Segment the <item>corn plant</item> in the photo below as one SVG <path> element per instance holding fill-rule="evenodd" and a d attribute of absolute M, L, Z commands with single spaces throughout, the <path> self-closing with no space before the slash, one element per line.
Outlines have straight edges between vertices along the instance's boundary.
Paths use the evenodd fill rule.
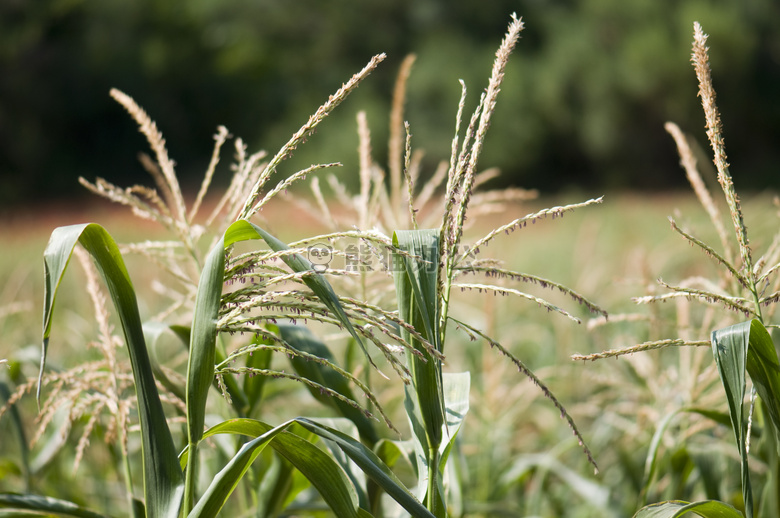
<path fill-rule="evenodd" d="M 172 251 L 168 244 L 146 243 L 138 247 L 148 258 L 165 267 L 188 291 L 166 311 L 166 315 L 191 306 L 191 325 L 177 331 L 188 338 L 189 352 L 182 406 L 187 429 L 185 453 L 177 454 L 165 410 L 147 346 L 147 337 L 137 304 L 136 293 L 118 247 L 108 232 L 97 223 L 56 228 L 44 253 L 45 283 L 43 342 L 37 392 L 39 400 L 48 377 L 45 368 L 58 289 L 77 243 L 92 259 L 106 286 L 120 322 L 129 356 L 141 435 L 144 501 L 135 497 L 130 469 L 124 469 L 129 511 L 136 516 L 215 516 L 263 449 L 268 445 L 304 474 L 338 516 L 367 516 L 343 467 L 313 444 L 318 433 L 332 441 L 380 487 L 414 516 L 430 515 L 370 449 L 335 429 L 301 418 L 274 427 L 245 417 L 259 395 L 224 379 L 229 369 L 219 370 L 218 359 L 225 363 L 224 353 L 218 352 L 217 340 L 219 333 L 248 332 L 256 337 L 247 347 L 261 352 L 274 350 L 332 367 L 334 371 L 364 389 L 381 413 L 381 407 L 367 388 L 347 372 L 337 368 L 327 359 L 296 349 L 283 339 L 284 333 L 273 334 L 243 315 L 253 307 L 285 309 L 312 312 L 311 318 L 344 327 L 360 345 L 364 342 L 353 323 L 353 309 L 344 307 L 325 278 L 313 270 L 309 260 L 248 220 L 279 192 L 312 171 L 335 164 L 313 166 L 284 179 L 262 196 L 264 187 L 276 168 L 314 129 L 385 57 L 379 54 L 326 102 L 269 162 L 261 164 L 263 153 L 246 157 L 242 142 L 237 144 L 238 162 L 232 184 L 205 223 L 207 227 L 219 217 L 234 220 L 213 242 L 204 258 L 197 245 L 206 228 L 194 223 L 214 173 L 220 148 L 228 133 L 220 127 L 213 159 L 194 204 L 187 208 L 161 134 L 146 113 L 127 96 L 115 89 L 112 94 L 135 118 L 156 154 L 156 163 L 145 160 L 157 183 L 159 191 L 143 188 L 120 189 L 101 179 L 94 184 L 82 180 L 89 188 L 113 200 L 130 206 L 136 214 L 159 222 L 175 234 L 180 242 Z M 250 436 L 199 496 L 198 491 L 199 458 L 202 441 L 208 436 L 227 433 Z M 78 516 L 97 515 L 70 502 L 42 496 L 4 494 L 0 499 L 3 507 Z M 244 406 L 235 405 L 240 417 L 212 427 L 204 435 L 206 402 L 216 375 L 225 392 L 243 400 Z M 262 240 L 270 249 L 236 259 L 229 257 L 234 244 L 248 240 Z M 355 401 L 312 379 L 287 374 L 354 408 Z M 237 289 L 223 294 L 223 284 L 245 281 L 251 270 L 262 280 L 250 291 Z M 244 372 L 279 377 L 285 373 L 259 368 L 248 359 Z M 126 428 L 128 405 L 120 406 L 120 426 Z M 404 368 L 388 350 L 382 350 L 391 363 L 402 372 Z M 115 401 L 125 395 L 115 385 L 112 395 Z M 187 274 L 200 269 L 199 279 L 194 283 Z M 27 387 L 7 399 L 12 405 Z M 123 447 L 124 466 L 129 466 L 127 447 Z M 306 294 L 294 288 L 295 283 L 308 288 Z M 379 328 L 393 334 L 386 325 Z M 304 301 L 291 305 L 299 297 Z"/>
<path fill-rule="evenodd" d="M 509 222 L 464 246 L 465 217 L 529 195 L 513 189 L 498 193 L 474 191 L 495 172 L 476 170 L 509 55 L 518 40 L 523 23 L 514 16 L 498 51 L 489 83 L 461 137 L 466 88 L 463 84 L 450 160 L 418 191 L 419 157 L 412 153 L 410 128 L 406 124 L 406 147 L 401 132 L 403 91 L 412 60 L 405 61 L 397 84 L 392 120 L 389 188 L 372 160 L 365 116 L 359 117 L 361 148 L 360 195 L 351 201 L 357 208 L 357 229 L 344 231 L 336 223 L 316 180 L 311 181 L 317 207 L 334 225 L 333 232 L 287 244 L 251 220 L 260 219 L 262 208 L 306 176 L 340 164 L 319 164 L 291 174 L 268 189 L 268 182 L 282 163 L 385 57 L 379 54 L 327 101 L 271 159 L 261 152 L 247 156 L 243 142 L 237 138 L 233 181 L 205 219 L 201 215 L 228 131 L 220 126 L 211 161 L 194 202 L 188 207 L 160 132 L 145 112 L 128 96 L 114 89 L 110 94 L 133 116 L 156 157 L 141 159 L 158 186 L 123 189 L 102 179 L 80 182 L 95 193 L 130 207 L 137 216 L 158 222 L 177 239 L 119 246 L 104 228 L 94 223 L 55 228 L 44 254 L 45 278 L 43 339 L 38 380 L 23 385 L 8 397 L 3 412 L 33 389 L 47 416 L 69 398 L 85 397 L 70 416 L 92 415 L 83 437 L 87 437 L 106 409 L 119 441 L 120 472 L 126 489 L 128 511 L 135 516 L 216 516 L 247 477 L 258 489 L 249 489 L 258 516 L 275 516 L 295 495 L 293 469 L 302 474 L 336 516 L 447 516 L 456 485 L 449 460 L 468 407 L 469 373 L 444 373 L 446 333 L 454 328 L 502 353 L 549 398 L 573 431 L 591 464 L 596 464 L 571 416 L 538 376 L 506 347 L 451 312 L 451 293 L 460 290 L 515 296 L 580 323 L 580 319 L 544 299 L 498 283 L 461 282 L 463 275 L 481 275 L 540 285 L 564 293 L 594 312 L 607 314 L 580 294 L 552 280 L 503 268 L 498 261 L 476 257 L 496 237 L 549 217 L 601 202 L 601 198 L 537 211 Z M 46 361 L 53 334 L 53 314 L 62 280 L 74 251 L 84 264 L 101 331 L 102 362 L 61 373 L 47 373 Z M 317 255 L 311 243 L 345 241 L 357 242 L 390 258 L 397 310 L 382 309 L 388 304 L 362 269 L 338 269 Z M 273 426 L 261 419 L 265 381 L 273 377 L 298 381 L 342 419 L 327 420 L 298 417 Z M 168 273 L 175 288 L 160 290 L 171 301 L 152 321 L 144 323 L 122 252 L 139 254 Z M 412 433 L 410 442 L 383 440 L 375 425 L 377 413 L 391 431 L 396 429 L 372 389 L 368 372 L 378 372 L 383 361 L 404 382 L 404 405 Z M 364 379 L 339 366 L 333 351 L 297 320 L 338 329 L 365 360 Z M 0 506 L 14 510 L 80 516 L 100 515 L 70 501 L 35 495 L 1 494 Z M 158 337 L 170 331 L 187 346 L 186 367 L 182 375 L 161 364 L 154 351 Z M 205 440 L 221 435 L 240 437 L 229 457 L 204 484 L 198 477 L 215 466 L 203 464 Z M 137 411 L 141 442 L 143 500 L 136 495 L 128 435 L 132 407 Z M 130 364 L 120 362 L 96 274 L 102 277 L 121 326 Z M 206 428 L 209 394 L 216 385 L 235 416 Z M 415 485 L 409 489 L 391 469 L 403 456 L 414 469 Z M 269 445 L 277 455 L 267 470 L 254 469 Z M 273 367 L 273 354 L 288 356 L 294 373 Z M 184 423 L 183 449 L 175 448 L 176 423 Z M 424 205 L 434 205 L 437 190 L 440 213 L 417 214 Z M 362 264 L 348 249 L 326 252 Z M 335 197 L 349 198 L 335 177 L 331 177 Z M 242 251 L 247 242 L 261 242 L 264 248 Z M 338 295 L 333 285 L 344 285 L 351 296 Z M 426 221 L 438 221 L 438 228 L 419 229 Z M 91 368 L 102 375 L 78 379 Z M 410 228 L 400 229 L 407 213 Z M 331 453 L 315 445 L 321 440 Z M 355 392 L 367 402 L 363 409 Z"/>
<path fill-rule="evenodd" d="M 353 210 L 358 230 L 353 233 L 336 233 L 337 221 L 318 183 L 312 185 L 316 206 L 306 207 L 332 226 L 335 232 L 315 239 L 336 241 L 359 239 L 360 246 L 352 245 L 352 254 L 347 253 L 347 270 L 359 275 L 357 281 L 347 286 L 364 297 L 382 298 L 384 290 L 371 288 L 376 285 L 367 273 L 389 271 L 393 277 L 399 318 L 412 326 L 400 327 L 400 336 L 414 347 L 406 350 L 411 383 L 405 387 L 404 405 L 413 435 L 411 448 L 398 445 L 413 465 L 418 482 L 414 492 L 436 517 L 455 512 L 449 505 L 448 492 L 458 494 L 458 482 L 447 465 L 468 407 L 469 373 L 448 373 L 443 370 L 448 330 L 455 329 L 500 351 L 551 400 L 571 428 L 590 462 L 596 463 L 568 412 L 541 380 L 510 350 L 472 325 L 450 313 L 453 291 L 476 291 L 518 297 L 579 322 L 577 317 L 545 300 L 503 284 L 467 282 L 462 277 L 476 275 L 535 284 L 560 291 L 586 306 L 589 310 L 607 316 L 605 311 L 578 293 L 558 283 L 537 276 L 506 269 L 498 260 L 480 257 L 480 251 L 501 235 L 548 217 L 562 216 L 566 212 L 601 202 L 601 198 L 575 204 L 538 211 L 506 223 L 467 245 L 462 239 L 467 213 L 471 207 L 474 217 L 504 210 L 506 202 L 527 199 L 535 193 L 519 190 L 476 192 L 496 171 L 477 172 L 477 164 L 502 83 L 507 60 L 518 39 L 523 23 L 514 18 L 497 53 L 489 83 L 461 137 L 462 116 L 466 102 L 466 88 L 464 84 L 456 118 L 456 129 L 450 159 L 441 163 L 430 179 L 419 188 L 421 152 L 413 151 L 410 124 L 402 124 L 405 83 L 415 58 L 411 55 L 403 62 L 395 90 L 388 148 L 390 182 L 385 182 L 385 173 L 372 160 L 370 134 L 364 113 L 358 116 L 361 162 L 359 193 L 352 197 L 333 175 L 328 179 L 335 195 Z M 380 267 L 373 269 L 382 251 L 392 249 L 391 261 L 378 261 Z"/>
<path fill-rule="evenodd" d="M 741 468 L 741 502 L 735 502 L 743 511 L 726 502 L 714 499 L 695 501 L 674 500 L 644 506 L 635 514 L 637 518 L 683 516 L 690 512 L 706 517 L 777 516 L 779 510 L 777 492 L 780 419 L 780 365 L 775 347 L 765 325 L 765 320 L 778 300 L 778 281 L 774 275 L 780 266 L 780 254 L 777 237 L 762 257 L 754 261 L 741 206 L 728 166 L 710 70 L 706 35 L 699 24 L 695 22 L 692 60 L 696 73 L 706 121 L 707 135 L 713 152 L 718 181 L 722 189 L 734 232 L 730 240 L 717 207 L 698 170 L 691 144 L 676 125 L 668 122 L 666 128 L 675 140 L 688 178 L 712 222 L 720 241 L 720 247 L 711 246 L 680 227 L 675 220 L 670 218 L 672 229 L 711 258 L 722 270 L 718 283 L 702 278 L 686 279 L 677 286 L 658 280 L 668 292 L 634 299 L 638 303 L 645 304 L 684 299 L 700 301 L 712 307 L 720 306 L 736 314 L 743 314 L 747 321 L 715 329 L 709 338 L 684 337 L 647 342 L 637 346 L 589 355 L 576 355 L 573 359 L 592 360 L 670 347 L 710 346 L 721 384 L 726 393 L 728 413 L 724 415 L 714 409 L 698 406 L 678 407 L 659 423 L 647 456 L 642 505 L 655 475 L 660 440 L 673 418 L 682 413 L 697 413 L 719 424 L 730 425 L 737 444 Z M 765 473 L 761 478 L 764 484 L 759 505 L 755 508 L 749 463 L 751 458 L 763 464 Z M 715 475 L 706 471 L 712 468 L 712 464 L 700 466 L 705 483 Z M 709 311 L 705 315 L 704 323 L 724 325 Z M 758 437 L 758 445 L 751 448 L 751 436 Z M 717 482 L 710 482 L 709 488 L 717 488 Z M 748 375 L 753 387 L 747 390 Z"/>

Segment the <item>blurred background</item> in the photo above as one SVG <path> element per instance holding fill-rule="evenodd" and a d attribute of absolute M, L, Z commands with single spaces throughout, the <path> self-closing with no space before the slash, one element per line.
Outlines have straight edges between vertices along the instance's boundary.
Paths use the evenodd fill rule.
<path fill-rule="evenodd" d="M 322 102 L 375 54 L 385 52 L 388 58 L 321 127 L 282 172 L 293 173 L 297 165 L 340 160 L 342 178 L 354 177 L 357 169 L 356 112 L 367 110 L 378 162 L 385 163 L 389 105 L 398 65 L 409 52 L 418 55 L 409 83 L 406 116 L 411 124 L 414 148 L 425 148 L 428 174 L 449 152 L 462 77 L 469 89 L 468 111 L 472 111 L 489 75 L 494 54 L 513 11 L 524 18 L 526 29 L 512 59 L 481 164 L 502 168 L 502 182 L 552 193 L 567 189 L 601 190 L 668 190 L 685 184 L 673 143 L 662 125 L 672 119 L 706 145 L 695 76 L 689 62 L 693 20 L 699 21 L 709 35 L 713 72 L 732 170 L 738 189 L 780 188 L 780 3 L 775 0 L 588 0 L 584 1 L 320 0 L 271 1 L 267 0 L 1 0 L 0 5 L 0 207 L 5 211 L 37 201 L 93 199 L 76 180 L 100 176 L 118 185 L 151 184 L 136 155 L 149 149 L 130 117 L 107 95 L 113 86 L 133 97 L 154 118 L 165 137 L 186 191 L 195 192 L 208 163 L 218 124 L 247 141 L 250 150 L 276 151 Z M 222 178 L 226 179 L 230 151 L 223 151 Z"/>

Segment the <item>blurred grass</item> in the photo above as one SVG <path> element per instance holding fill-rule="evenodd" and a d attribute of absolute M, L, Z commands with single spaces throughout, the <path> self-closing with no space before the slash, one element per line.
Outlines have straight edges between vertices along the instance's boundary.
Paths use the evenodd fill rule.
<path fill-rule="evenodd" d="M 489 247 L 499 247 L 490 255 L 507 258 L 509 268 L 556 280 L 597 301 L 611 313 L 632 309 L 629 297 L 643 294 L 643 282 L 653 282 L 657 277 L 686 276 L 707 263 L 669 228 L 667 217 L 678 211 L 683 215 L 682 222 L 703 238 L 712 238 L 705 213 L 690 193 L 682 192 L 662 194 L 620 193 L 607 194 L 601 206 L 583 209 L 555 221 L 547 219 L 496 239 Z M 86 222 L 100 222 L 121 244 L 167 237 L 156 225 L 130 216 L 128 210 L 105 203 L 73 206 L 62 205 L 30 208 L 5 215 L 0 225 L 0 241 L 7 252 L 0 255 L 0 308 L 18 303 L 24 310 L 0 320 L 4 338 L 0 342 L 0 357 L 15 356 L 20 347 L 39 344 L 42 291 L 42 252 L 54 227 Z M 315 220 L 300 221 L 285 213 L 285 207 L 277 203 L 260 214 L 271 230 L 289 241 L 322 232 Z M 471 294 L 458 300 L 478 301 L 490 313 L 484 315 L 485 322 L 475 322 L 491 333 L 505 318 L 526 326 L 525 318 L 517 322 L 517 313 L 538 309 L 521 301 L 499 304 L 491 302 L 492 296 Z M 90 335 L 92 313 L 86 293 L 80 289 L 66 289 L 61 296 L 68 299 L 57 319 L 68 320 L 68 328 Z M 157 309 L 149 285 L 159 274 L 140 257 L 127 256 L 128 268 L 140 295 L 143 313 L 148 316 Z M 582 197 L 579 192 L 554 198 L 543 198 L 482 221 L 487 226 L 504 222 L 543 207 L 565 204 Z M 748 223 L 755 242 L 772 227 L 763 210 L 749 210 L 753 206 L 770 208 L 767 195 L 746 196 Z M 557 337 L 556 342 L 571 343 L 580 352 L 590 352 L 605 345 L 587 346 L 578 330 L 579 339 Z M 84 284 L 79 273 L 64 281 L 75 287 Z M 480 237 L 486 230 L 471 228 L 466 233 L 473 239 Z M 554 356 L 548 356 L 544 364 L 570 354 L 567 348 Z M 557 294 L 545 290 L 545 296 L 556 300 Z M 762 215 L 754 221 L 749 220 L 752 213 Z M 584 308 L 577 316 L 588 318 Z"/>

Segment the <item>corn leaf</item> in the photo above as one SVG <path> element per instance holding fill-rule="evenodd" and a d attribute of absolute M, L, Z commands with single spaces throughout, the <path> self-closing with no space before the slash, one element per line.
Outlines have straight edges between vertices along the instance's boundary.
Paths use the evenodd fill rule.
<path fill-rule="evenodd" d="M 393 255 L 393 272 L 400 318 L 411 324 L 438 351 L 442 351 L 438 326 L 439 301 L 437 292 L 439 253 L 439 231 L 430 229 L 424 230 L 396 231 L 393 236 L 393 245 L 407 254 L 403 255 L 397 253 Z M 424 346 L 407 331 L 401 328 L 402 337 L 413 346 L 423 356 L 408 354 L 414 388 L 414 392 L 406 392 L 417 400 L 413 403 L 418 407 L 427 438 L 426 449 L 438 450 L 442 437 L 442 426 L 445 421 L 445 409 L 440 362 L 431 356 Z"/>
<path fill-rule="evenodd" d="M 748 420 L 743 408 L 743 403 L 745 392 L 745 371 L 749 374 L 758 393 L 767 409 L 774 432 L 769 436 L 776 438 L 780 429 L 780 366 L 772 339 L 763 324 L 757 319 L 752 320 L 714 331 L 712 335 L 712 346 L 721 379 L 727 394 L 732 425 L 741 458 L 743 494 L 747 517 L 751 518 L 753 514 L 752 488 L 750 483 L 748 462 L 749 458 L 746 449 Z M 780 445 L 775 438 L 775 450 L 780 452 Z"/>
<path fill-rule="evenodd" d="M 742 514 L 737 509 L 730 505 L 723 502 L 711 500 L 690 503 L 682 501 L 670 501 L 653 504 L 644 507 L 634 515 L 634 518 L 677 518 L 686 515 L 692 516 L 696 515 L 706 518 L 744 518 Z"/>
<path fill-rule="evenodd" d="M 711 338 L 712 350 L 722 383 L 725 390 L 733 430 L 741 460 L 742 493 L 745 504 L 745 511 L 747 518 L 752 518 L 753 504 L 752 489 L 749 474 L 749 460 L 746 446 L 748 422 L 746 413 L 744 409 L 744 402 L 746 387 L 746 368 L 752 323 L 748 321 L 719 330 L 713 331 Z"/>
<path fill-rule="evenodd" d="M 393 272 L 400 318 L 411 324 L 438 352 L 443 352 L 439 330 L 439 297 L 438 290 L 439 246 L 439 231 L 433 229 L 421 230 L 396 231 L 393 235 L 393 245 L 406 254 L 393 253 Z M 433 357 L 427 349 L 407 331 L 402 328 L 402 337 L 413 346 L 420 356 L 407 353 L 414 390 L 405 389 L 405 407 L 410 418 L 414 434 L 422 443 L 422 452 L 416 451 L 424 456 L 426 473 L 419 478 L 427 483 L 426 505 L 438 517 L 442 517 L 447 513 L 440 478 L 440 451 L 445 423 L 445 403 L 440 359 Z"/>
<path fill-rule="evenodd" d="M 758 319 L 753 319 L 750 324 L 750 341 L 747 358 L 746 367 L 759 396 L 766 405 L 774 429 L 775 447 L 776 451 L 780 454 L 780 446 L 775 439 L 780 436 L 780 366 L 774 344 L 767 330 Z"/>
<path fill-rule="evenodd" d="M 311 272 L 310 274 L 303 277 L 303 281 L 318 297 L 329 310 L 339 321 L 361 347 L 364 353 L 368 357 L 368 352 L 359 336 L 351 323 L 331 286 L 323 276 L 315 271 L 311 262 L 300 254 L 282 255 L 282 260 L 296 273 Z M 225 236 L 225 246 L 242 240 L 262 238 L 272 250 L 278 252 L 290 249 L 287 245 L 261 228 L 245 220 L 240 220 L 232 224 Z"/>
<path fill-rule="evenodd" d="M 310 442 L 292 433 L 281 431 L 291 426 L 293 420 L 275 428 L 260 421 L 245 419 L 232 419 L 214 426 L 204 434 L 204 438 L 223 433 L 244 435 L 256 438 L 248 444 L 261 444 L 263 438 L 273 430 L 277 430 L 270 445 L 302 473 L 320 493 L 325 501 L 337 516 L 347 518 L 359 516 L 357 495 L 348 478 L 340 466 L 326 453 Z M 236 456 L 243 456 L 223 478 L 211 484 L 224 486 L 232 484 L 231 491 L 246 470 L 242 463 L 253 460 L 255 456 L 249 447 L 245 452 L 243 447 Z M 213 494 L 221 498 L 223 489 L 214 489 Z M 212 495 L 211 486 L 206 494 Z M 181 460 L 186 460 L 186 451 Z M 202 515 L 192 514 L 192 518 Z M 208 513 L 202 516 L 213 516 Z"/>
<path fill-rule="evenodd" d="M 56 228 L 52 234 L 44 254 L 44 269 L 45 277 L 44 300 L 43 337 L 38 393 L 39 398 L 51 330 L 51 321 L 57 292 L 76 243 L 80 243 L 92 257 L 107 286 L 121 323 L 131 362 L 137 397 L 142 443 L 144 474 L 144 492 L 148 516 L 176 517 L 179 511 L 183 486 L 182 473 L 176 459 L 176 453 L 157 390 L 146 346 L 134 289 L 116 243 L 104 228 L 96 224 L 82 224 Z"/>
<path fill-rule="evenodd" d="M 257 457 L 269 443 L 275 437 L 292 423 L 289 422 L 271 429 L 252 440 L 243 444 L 239 450 L 228 463 L 214 478 L 204 494 L 189 514 L 189 518 L 215 518 L 246 472 Z"/>
<path fill-rule="evenodd" d="M 370 478 L 375 482 L 390 496 L 414 517 L 432 518 L 434 515 L 423 506 L 408 490 L 396 476 L 380 459 L 373 451 L 354 439 L 343 433 L 306 418 L 297 418 L 296 422 L 308 430 L 323 438 L 335 442 L 350 459 Z"/>
<path fill-rule="evenodd" d="M 298 374 L 338 393 L 351 400 L 356 401 L 348 380 L 331 369 L 321 364 L 296 356 L 290 356 L 290 362 Z M 335 408 L 341 415 L 354 423 L 358 430 L 362 439 L 371 446 L 379 440 L 372 421 L 366 416 L 364 412 L 336 398 L 327 396 L 312 387 L 307 386 L 313 397 L 322 403 Z M 306 327 L 281 324 L 277 326 L 281 337 L 287 344 L 296 349 L 325 359 L 332 363 L 336 362 L 335 358 L 326 345 L 315 337 Z"/>
<path fill-rule="evenodd" d="M 107 516 L 86 509 L 72 502 L 43 496 L 26 494 L 25 495 L 15 494 L 0 494 L 0 509 L 11 509 L 27 512 L 15 514 L 13 516 L 29 516 L 32 514 L 40 514 L 64 516 L 83 518 L 107 518 Z M 0 510 L 0 516 L 12 516 L 5 512 Z"/>
<path fill-rule="evenodd" d="M 206 403 L 209 389 L 213 381 L 216 353 L 217 321 L 224 278 L 225 249 L 231 245 L 244 240 L 262 239 L 275 251 L 287 250 L 288 246 L 259 227 L 245 220 L 239 220 L 231 225 L 209 253 L 201 273 L 195 305 L 188 363 L 187 395 L 188 442 L 190 453 L 186 472 L 185 509 L 190 510 L 194 502 L 195 475 L 198 470 L 198 444 L 203 435 Z M 331 286 L 322 276 L 314 271 L 310 262 L 297 253 L 283 258 L 288 266 L 296 272 L 312 272 L 303 278 L 304 283 L 313 291 L 362 346 L 361 342 Z"/>

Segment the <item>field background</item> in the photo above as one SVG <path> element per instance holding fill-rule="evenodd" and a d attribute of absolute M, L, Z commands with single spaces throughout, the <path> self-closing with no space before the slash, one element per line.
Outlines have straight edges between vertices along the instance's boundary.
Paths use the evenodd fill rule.
<path fill-rule="evenodd" d="M 455 311 L 499 340 L 538 374 L 575 417 L 602 470 L 594 477 L 569 432 L 542 394 L 505 360 L 483 345 L 452 332 L 446 370 L 472 372 L 472 409 L 461 437 L 461 454 L 469 465 L 471 515 L 499 516 L 538 515 L 596 516 L 609 501 L 609 515 L 622 516 L 634 511 L 649 441 L 661 417 L 684 402 L 691 383 L 682 371 L 685 352 L 672 350 L 586 364 L 571 362 L 572 353 L 590 353 L 675 335 L 675 319 L 682 307 L 671 303 L 652 308 L 635 306 L 629 298 L 650 292 L 658 276 L 672 283 L 690 275 L 712 275 L 714 264 L 668 228 L 669 215 L 704 239 L 715 239 L 705 213 L 690 192 L 661 194 L 607 193 L 603 204 L 582 209 L 557 220 L 546 219 L 495 240 L 490 246 L 490 256 L 504 258 L 508 267 L 560 281 L 600 304 L 615 318 L 624 313 L 641 313 L 654 321 L 620 323 L 590 328 L 588 312 L 549 290 L 531 290 L 570 310 L 585 321 L 579 325 L 527 302 L 470 293 L 456 295 Z M 41 254 L 53 226 L 90 221 L 100 222 L 122 243 L 166 237 L 155 225 L 130 217 L 126 210 L 98 201 L 85 207 L 52 206 L 25 213 L 4 225 L 0 238 L 14 254 L 2 254 L 2 308 L 8 312 L 1 320 L 0 357 L 18 361 L 14 368 L 33 378 L 37 373 L 42 290 Z M 50 369 L 67 368 L 95 356 L 85 346 L 97 333 L 81 270 L 76 268 L 67 276 L 55 318 Z M 61 486 L 60 477 L 71 477 L 73 446 L 63 448 L 38 483 L 40 487 L 76 501 L 101 502 L 108 509 L 121 503 L 121 490 L 106 493 L 103 447 L 96 437 L 78 471 L 79 486 Z M 264 405 L 264 418 L 272 423 L 309 412 L 320 416 L 324 410 L 297 384 L 276 381 Z M 743 200 L 753 245 L 759 250 L 770 242 L 777 222 L 770 192 L 745 196 Z M 291 205 L 278 201 L 261 214 L 265 224 L 288 241 L 319 233 L 316 220 L 304 218 L 291 225 Z M 141 302 L 142 318 L 153 314 L 163 306 L 151 284 L 166 277 L 132 254 L 126 259 Z M 546 207 L 586 199 L 584 193 L 569 193 L 520 204 L 466 232 L 472 238 L 509 219 Z M 380 388 L 379 395 L 402 432 L 406 429 L 397 382 Z M 11 441 L 3 441 L 0 454 L 6 461 L 5 489 L 21 489 L 12 462 L 16 454 Z M 730 442 L 729 433 L 723 428 L 705 434 L 706 452 Z M 668 456 L 685 443 L 671 431 L 661 450 Z M 35 430 L 33 397 L 25 398 L 27 429 Z M 662 479 L 654 495 L 676 495 L 672 481 Z M 7 418 L 0 426 L 5 437 L 11 432 Z M 706 339 L 708 331 L 700 329 L 694 339 Z M 687 491 L 698 492 L 694 481 Z M 75 437 L 82 422 L 68 436 Z"/>
<path fill-rule="evenodd" d="M 80 1 L 0 2 L 0 321 L 0 359 L 10 360 L 0 379 L 15 386 L 38 376 L 43 286 L 42 252 L 54 227 L 83 222 L 101 223 L 120 244 L 172 238 L 152 222 L 132 218 L 127 210 L 95 198 L 77 183 L 101 177 L 120 186 L 153 184 L 136 159 L 149 148 L 130 117 L 107 93 L 114 87 L 126 92 L 147 110 L 165 136 L 186 197 L 193 199 L 212 151 L 214 128 L 222 124 L 254 150 L 276 151 L 324 100 L 376 53 L 388 52 L 388 58 L 280 169 L 280 177 L 313 163 L 343 162 L 336 174 L 354 192 L 358 175 L 356 113 L 367 112 L 376 163 L 387 163 L 388 116 L 396 75 L 406 54 L 418 55 L 408 82 L 406 109 L 415 149 L 423 149 L 421 184 L 429 178 L 441 157 L 448 157 L 461 79 L 469 86 L 466 113 L 475 106 L 511 11 L 523 17 L 527 27 L 512 57 L 479 167 L 502 170 L 489 186 L 537 189 L 540 198 L 512 205 L 467 229 L 465 243 L 523 214 L 604 195 L 604 203 L 533 224 L 493 241 L 486 251 L 511 269 L 552 279 L 579 292 L 609 312 L 610 322 L 600 322 L 568 297 L 534 286 L 521 287 L 569 310 L 584 322 L 579 325 L 526 301 L 470 292 L 454 294 L 453 311 L 498 340 L 537 374 L 572 414 L 602 470 L 596 477 L 554 406 L 505 359 L 454 330 L 448 335 L 446 371 L 472 371 L 472 404 L 457 452 L 464 464 L 464 516 L 629 516 L 646 501 L 711 497 L 701 466 L 708 461 L 720 476 L 719 497 L 739 505 L 738 463 L 729 429 L 696 416 L 677 417 L 660 442 L 658 470 L 648 494 L 642 494 L 645 462 L 656 425 L 677 408 L 698 405 L 721 412 L 725 409 L 709 349 L 674 349 L 591 363 L 574 363 L 570 357 L 679 335 L 706 341 L 713 326 L 736 321 L 740 316 L 684 301 L 639 307 L 630 298 L 660 292 L 656 278 L 674 284 L 691 277 L 716 279 L 717 265 L 670 229 L 669 216 L 706 243 L 719 242 L 706 214 L 689 188 L 664 122 L 674 120 L 705 150 L 699 162 L 724 217 L 728 215 L 709 163 L 695 77 L 689 62 L 693 21 L 698 20 L 710 37 L 713 73 L 734 180 L 741 197 L 753 250 L 765 250 L 777 236 L 780 147 L 780 4 L 772 0 L 652 1 L 592 0 L 563 4 L 507 0 L 491 2 L 323 2 L 308 0 L 293 3 L 199 0 L 120 2 Z M 105 430 L 97 429 L 75 474 L 76 443 L 88 423 L 83 417 L 71 426 L 50 422 L 31 452 L 46 467 L 36 474 L 33 490 L 109 510 L 124 507 L 123 489 L 110 464 L 117 451 L 103 445 Z M 49 368 L 56 373 L 100 356 L 87 346 L 99 334 L 83 271 L 73 262 L 58 298 Z M 285 198 L 273 200 L 257 221 L 287 243 L 326 231 L 321 223 Z M 274 379 L 263 402 L 263 419 L 274 424 L 299 415 L 328 414 L 300 385 Z M 155 316 L 176 294 L 163 287 L 171 280 L 141 256 L 126 256 L 143 318 Z M 11 419 L 0 418 L 0 491 L 23 491 L 25 483 Z M 399 383 L 375 379 L 376 391 L 398 427 L 407 432 Z M 34 396 L 26 395 L 19 406 L 28 440 L 39 426 Z M 228 183 L 231 145 L 225 147 L 214 181 L 217 191 Z M 208 412 L 224 416 L 229 408 L 212 396 Z M 306 198 L 311 191 L 294 187 L 292 195 Z M 330 334 L 338 357 L 348 354 Z"/>

